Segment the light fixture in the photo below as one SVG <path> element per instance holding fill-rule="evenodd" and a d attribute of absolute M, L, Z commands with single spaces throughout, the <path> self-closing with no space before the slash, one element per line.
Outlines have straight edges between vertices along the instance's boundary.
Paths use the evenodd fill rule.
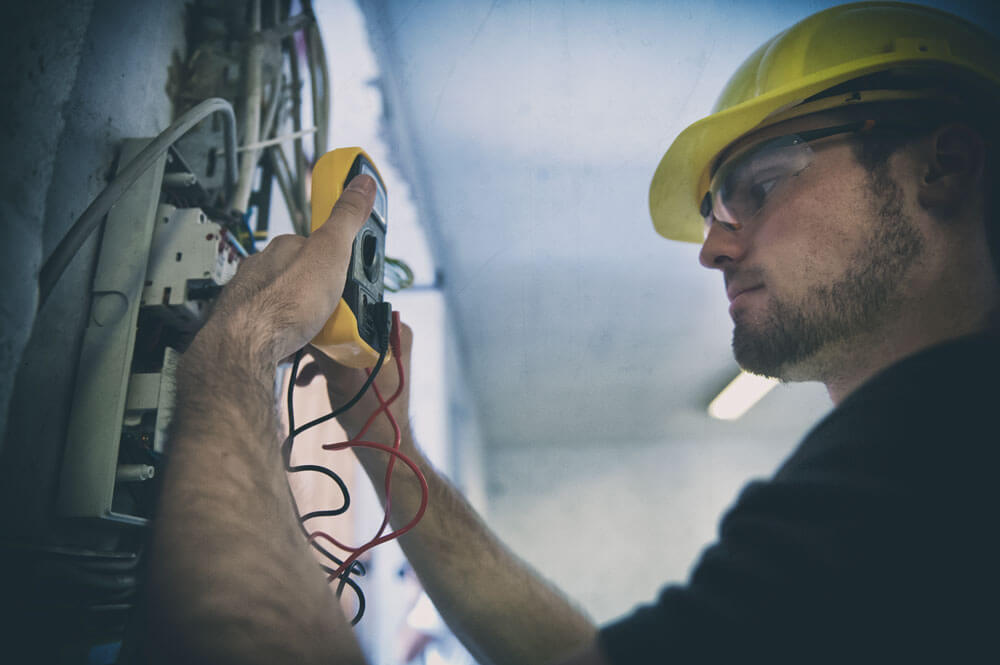
<path fill-rule="evenodd" d="M 712 401 L 708 407 L 708 413 L 711 417 L 722 420 L 735 420 L 740 418 L 772 389 L 777 385 L 778 380 L 764 377 L 741 371 Z"/>

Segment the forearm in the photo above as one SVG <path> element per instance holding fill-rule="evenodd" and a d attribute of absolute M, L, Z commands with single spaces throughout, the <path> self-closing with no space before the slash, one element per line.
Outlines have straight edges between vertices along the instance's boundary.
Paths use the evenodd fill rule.
<path fill-rule="evenodd" d="M 298 529 L 281 460 L 273 395 L 274 364 L 260 361 L 258 354 L 238 351 L 239 338 L 202 332 L 183 357 L 178 375 L 178 396 L 166 472 L 155 527 L 150 576 L 151 629 L 166 662 L 251 663 L 255 662 L 340 663 L 363 662 L 350 629 Z"/>
<path fill-rule="evenodd" d="M 596 635 L 593 623 L 560 592 L 502 544 L 455 488 L 427 462 L 414 445 L 408 433 L 404 433 L 403 450 L 421 469 L 427 479 L 430 495 L 427 509 L 420 523 L 400 539 L 402 547 L 425 589 L 451 628 L 481 663 L 525 665 L 555 663 L 590 644 Z M 397 462 L 392 480 L 393 524 L 397 529 L 414 516 L 420 499 L 420 486 L 410 470 Z M 382 499 L 387 456 L 360 448 L 358 456 Z"/>

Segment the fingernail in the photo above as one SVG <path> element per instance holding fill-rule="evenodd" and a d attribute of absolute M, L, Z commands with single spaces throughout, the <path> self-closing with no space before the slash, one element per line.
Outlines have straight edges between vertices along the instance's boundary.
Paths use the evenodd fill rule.
<path fill-rule="evenodd" d="M 353 178 L 348 185 L 347 189 L 367 195 L 374 193 L 375 185 L 374 181 L 371 176 L 363 175 L 358 175 Z"/>

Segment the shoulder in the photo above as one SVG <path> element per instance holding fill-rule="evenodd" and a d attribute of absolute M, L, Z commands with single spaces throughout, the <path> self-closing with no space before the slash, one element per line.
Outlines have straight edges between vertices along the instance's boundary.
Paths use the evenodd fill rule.
<path fill-rule="evenodd" d="M 997 447 L 984 445 L 983 435 L 996 437 L 993 413 L 996 408 L 996 378 L 1000 373 L 1000 335 L 981 334 L 954 340 L 919 352 L 884 370 L 852 394 L 813 429 L 779 472 L 778 478 L 792 470 L 801 473 L 817 467 L 849 470 L 864 467 L 868 472 L 905 473 L 933 472 L 938 475 L 949 463 L 970 455 L 985 462 L 997 460 Z"/>

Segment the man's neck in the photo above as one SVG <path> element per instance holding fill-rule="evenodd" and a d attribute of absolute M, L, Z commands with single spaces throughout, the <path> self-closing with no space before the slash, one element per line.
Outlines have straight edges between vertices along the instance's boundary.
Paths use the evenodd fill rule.
<path fill-rule="evenodd" d="M 818 358 L 817 368 L 834 404 L 838 405 L 848 396 L 877 374 L 907 357 L 942 343 L 987 330 L 997 323 L 999 308 L 994 305 L 984 309 L 980 300 L 979 307 L 971 306 L 966 297 L 948 302 L 938 302 L 935 307 L 910 308 L 893 319 L 892 324 L 838 343 L 837 348 L 828 349 L 825 358 Z"/>

